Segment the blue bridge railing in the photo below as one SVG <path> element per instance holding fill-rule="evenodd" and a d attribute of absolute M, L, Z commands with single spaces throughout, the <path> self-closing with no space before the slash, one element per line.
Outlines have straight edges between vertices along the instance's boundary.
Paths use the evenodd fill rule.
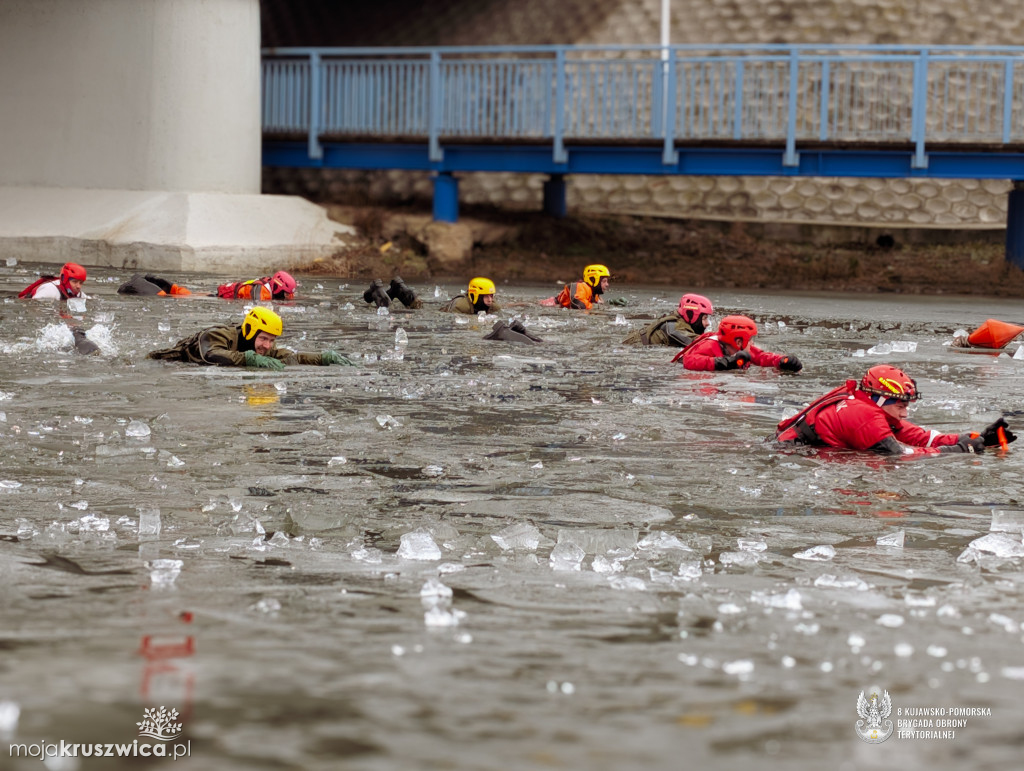
<path fill-rule="evenodd" d="M 446 143 L 489 142 L 548 145 L 552 164 L 567 162 L 567 143 L 656 144 L 664 166 L 679 164 L 678 147 L 705 144 L 781 147 L 781 167 L 798 167 L 800 147 L 886 145 L 910 148 L 912 169 L 927 169 L 929 146 L 955 150 L 969 146 L 1000 152 L 1024 141 L 1024 47 L 991 48 L 878 46 L 673 46 L 665 48 L 654 46 L 603 46 L 267 49 L 263 57 L 263 127 L 266 137 L 303 137 L 310 161 L 322 158 L 324 141 L 423 142 L 430 164 L 443 160 Z"/>

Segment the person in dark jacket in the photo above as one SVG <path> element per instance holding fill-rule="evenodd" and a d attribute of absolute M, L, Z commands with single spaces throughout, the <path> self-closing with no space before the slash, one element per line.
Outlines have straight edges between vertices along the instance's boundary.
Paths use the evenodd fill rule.
<path fill-rule="evenodd" d="M 681 298 L 676 312 L 660 317 L 642 329 L 634 330 L 622 343 L 629 344 L 673 346 L 679 348 L 684 348 L 705 331 L 709 320 L 714 311 L 711 301 L 706 297 L 695 294 L 685 294 Z"/>
<path fill-rule="evenodd" d="M 858 384 L 853 380 L 821 397 L 796 415 L 780 423 L 776 435 L 779 441 L 818 446 L 872 451 L 880 454 L 921 456 L 945 453 L 981 453 L 986 447 L 1005 446 L 1016 439 L 1002 416 L 980 433 L 943 433 L 923 428 L 907 421 L 909 403 L 921 397 L 915 381 L 898 368 L 883 364 L 870 368 Z"/>
<path fill-rule="evenodd" d="M 215 326 L 201 331 L 176 343 L 171 347 L 150 352 L 146 357 L 154 359 L 178 361 L 206 365 L 245 367 L 282 370 L 286 364 L 323 365 L 337 364 L 354 366 L 353 362 L 335 351 L 327 350 L 320 353 L 304 353 L 276 347 L 276 341 L 283 331 L 283 323 L 279 315 L 264 307 L 253 307 L 238 326 Z"/>

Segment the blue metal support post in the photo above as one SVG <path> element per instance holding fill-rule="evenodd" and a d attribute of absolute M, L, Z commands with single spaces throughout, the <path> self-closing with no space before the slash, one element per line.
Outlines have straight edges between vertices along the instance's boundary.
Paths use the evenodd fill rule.
<path fill-rule="evenodd" d="M 1008 195 L 1006 243 L 1005 256 L 1007 261 L 1019 268 L 1024 269 L 1024 180 L 1015 180 L 1013 189 Z"/>
<path fill-rule="evenodd" d="M 543 211 L 554 218 L 559 219 L 565 218 L 567 214 L 566 189 L 565 177 L 561 174 L 553 174 L 543 183 Z"/>
<path fill-rule="evenodd" d="M 458 180 L 449 172 L 438 172 L 434 180 L 433 217 L 435 221 L 455 223 L 458 219 Z"/>

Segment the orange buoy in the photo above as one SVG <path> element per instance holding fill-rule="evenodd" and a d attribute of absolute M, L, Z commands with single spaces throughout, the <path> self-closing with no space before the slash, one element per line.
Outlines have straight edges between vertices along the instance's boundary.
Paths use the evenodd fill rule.
<path fill-rule="evenodd" d="M 968 341 L 972 346 L 996 349 L 1002 348 L 1024 331 L 1024 327 L 992 319 L 988 320 L 968 336 Z"/>

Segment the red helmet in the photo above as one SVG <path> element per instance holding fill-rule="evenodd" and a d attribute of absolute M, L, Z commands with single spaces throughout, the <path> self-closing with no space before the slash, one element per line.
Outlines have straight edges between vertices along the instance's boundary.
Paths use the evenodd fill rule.
<path fill-rule="evenodd" d="M 79 264 L 68 262 L 62 267 L 59 279 L 59 286 L 67 294 L 73 296 L 77 295 L 78 291 L 72 288 L 70 284 L 70 280 L 76 280 L 84 282 L 87 277 L 86 269 Z"/>
<path fill-rule="evenodd" d="M 870 368 L 861 379 L 859 389 L 872 395 L 906 402 L 915 401 L 921 397 L 915 381 L 899 369 L 890 365 L 881 364 Z"/>
<path fill-rule="evenodd" d="M 703 296 L 695 294 L 686 294 L 681 297 L 678 309 L 678 314 L 688 323 L 692 325 L 699 320 L 701 316 L 713 314 L 713 306 L 709 299 Z"/>
<path fill-rule="evenodd" d="M 290 295 L 294 295 L 297 285 L 295 279 L 288 273 L 284 271 L 278 271 L 271 277 L 270 286 L 272 294 L 276 295 L 283 292 Z"/>
<path fill-rule="evenodd" d="M 758 334 L 757 326 L 753 320 L 744 316 L 725 316 L 720 322 L 716 331 L 719 340 L 739 350 L 747 348 L 752 338 Z"/>

